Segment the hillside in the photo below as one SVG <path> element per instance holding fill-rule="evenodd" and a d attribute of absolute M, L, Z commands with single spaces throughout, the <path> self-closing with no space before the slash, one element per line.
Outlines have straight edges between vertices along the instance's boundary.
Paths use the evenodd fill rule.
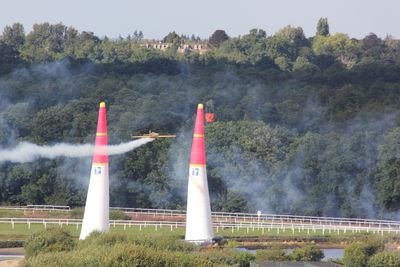
<path fill-rule="evenodd" d="M 108 104 L 109 143 L 118 143 L 129 140 L 132 134 L 153 131 L 178 134 L 175 140 L 158 140 L 126 154 L 111 157 L 111 206 L 158 208 L 181 208 L 185 206 L 189 152 L 196 104 L 213 100 L 217 122 L 206 125 L 208 176 L 213 210 L 263 212 L 352 217 L 397 218 L 400 207 L 400 113 L 400 41 L 389 37 L 382 39 L 372 33 L 359 41 L 341 33 L 329 34 L 329 27 L 320 21 L 316 35 L 307 38 L 300 27 L 287 26 L 273 35 L 257 28 L 240 37 L 213 35 L 208 41 L 210 50 L 201 54 L 195 51 L 177 52 L 182 44 L 195 41 L 172 33 L 164 39 L 171 45 L 164 51 L 144 46 L 145 42 L 139 35 L 113 40 L 102 38 L 59 24 L 36 24 L 31 32 L 25 33 L 22 25 L 17 23 L 4 29 L 0 39 L 0 148 L 9 148 L 22 141 L 44 144 L 94 142 L 98 102 L 105 100 Z M 0 203 L 4 205 L 49 204 L 80 206 L 84 204 L 91 160 L 59 158 L 55 160 L 42 159 L 31 163 L 0 162 Z"/>

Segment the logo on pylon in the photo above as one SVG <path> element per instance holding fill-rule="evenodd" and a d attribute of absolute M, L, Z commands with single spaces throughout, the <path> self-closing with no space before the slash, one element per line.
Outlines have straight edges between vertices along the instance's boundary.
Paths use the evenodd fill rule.
<path fill-rule="evenodd" d="M 199 176 L 200 169 L 198 168 L 193 168 L 192 171 L 192 176 Z"/>
<path fill-rule="evenodd" d="M 99 166 L 95 167 L 94 168 L 94 174 L 101 174 L 102 172 L 102 168 Z"/>

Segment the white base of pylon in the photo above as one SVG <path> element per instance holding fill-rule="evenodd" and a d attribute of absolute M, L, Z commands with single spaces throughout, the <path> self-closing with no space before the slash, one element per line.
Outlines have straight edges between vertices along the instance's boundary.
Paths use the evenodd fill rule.
<path fill-rule="evenodd" d="M 109 173 L 108 164 L 97 163 L 93 163 L 91 172 L 89 185 L 86 203 L 80 236 L 80 239 L 85 239 L 91 232 L 95 231 L 104 232 L 108 232 L 109 228 Z"/>
<path fill-rule="evenodd" d="M 213 236 L 213 231 L 211 217 L 211 212 L 209 196 L 206 170 L 205 166 L 197 167 L 199 166 L 190 166 L 188 189 L 186 224 L 186 229 L 185 240 L 194 243 L 211 243 Z"/>

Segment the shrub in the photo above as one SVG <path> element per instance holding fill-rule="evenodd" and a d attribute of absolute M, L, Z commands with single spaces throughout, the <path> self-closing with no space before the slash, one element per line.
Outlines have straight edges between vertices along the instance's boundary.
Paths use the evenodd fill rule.
<path fill-rule="evenodd" d="M 245 266 L 243 267 L 249 266 L 251 261 L 255 260 L 255 256 L 251 253 L 245 252 L 240 252 L 233 249 L 223 249 L 213 247 L 215 248 L 206 248 L 196 252 L 192 252 L 191 254 L 197 255 L 199 258 L 206 259 L 210 262 L 219 266 Z"/>
<path fill-rule="evenodd" d="M 248 267 L 250 266 L 250 262 L 256 259 L 255 255 L 248 252 L 239 252 L 235 254 L 234 258 L 237 264 L 239 264 L 240 267 Z"/>
<path fill-rule="evenodd" d="M 26 241 L 25 246 L 25 256 L 28 258 L 39 254 L 40 253 L 52 252 L 57 251 L 65 251 L 72 250 L 75 246 L 75 242 L 70 233 L 63 229 L 59 228 L 50 228 L 50 229 L 42 231 L 35 233 Z"/>
<path fill-rule="evenodd" d="M 371 241 L 365 244 L 357 243 L 353 243 L 346 247 L 344 251 L 344 254 L 343 261 L 346 267 L 363 267 L 367 266 L 369 258 L 376 253 L 383 250 L 383 243 L 379 241 Z"/>
<path fill-rule="evenodd" d="M 119 243 L 113 246 L 98 246 L 92 245 L 88 247 L 67 252 L 57 252 L 41 254 L 38 256 L 27 259 L 24 266 L 29 267 L 56 266 L 68 267 L 83 266 L 105 266 L 114 267 L 121 266 L 130 267 L 143 266 L 150 267 L 173 266 L 202 267 L 215 266 L 215 264 L 208 259 L 202 258 L 197 255 L 187 254 L 179 252 L 172 252 L 162 251 L 152 248 L 140 245 L 126 244 Z"/>
<path fill-rule="evenodd" d="M 270 248 L 272 249 L 264 250 L 257 250 L 256 253 L 256 259 L 261 262 L 264 261 L 285 261 L 289 260 L 289 258 L 286 254 L 284 250 L 279 248 Z"/>
<path fill-rule="evenodd" d="M 195 245 L 176 238 L 177 237 L 169 236 L 138 236 L 128 235 L 124 233 L 107 233 L 93 232 L 83 241 L 78 242 L 80 247 L 85 247 L 91 245 L 107 245 L 111 246 L 120 243 L 128 243 L 138 245 L 143 245 L 149 247 L 157 248 L 162 250 L 175 251 L 187 252 L 196 250 L 197 246 Z"/>
<path fill-rule="evenodd" d="M 115 266 L 150 266 L 182 266 L 189 267 L 228 266 L 249 266 L 250 262 L 255 259 L 255 256 L 246 252 L 237 252 L 231 249 L 207 248 L 199 250 L 197 246 L 185 242 L 178 237 L 153 236 L 135 236 L 124 233 L 106 233 L 94 232 L 88 236 L 85 240 L 79 241 L 77 246 L 70 251 L 64 250 L 51 250 L 47 251 L 43 249 L 39 250 L 36 254 L 26 258 L 25 267 L 48 266 L 60 266 L 64 267 L 81 266 L 107 266 L 111 267 Z"/>
<path fill-rule="evenodd" d="M 291 259 L 297 261 L 317 261 L 321 260 L 324 256 L 324 255 L 323 251 L 312 245 L 309 245 L 302 248 L 298 248 L 293 250 L 292 254 L 290 256 Z"/>
<path fill-rule="evenodd" d="M 215 263 L 219 264 L 223 264 L 231 266 L 237 264 L 237 259 L 236 261 L 235 256 L 238 252 L 232 249 L 222 249 L 208 248 L 203 250 L 197 254 Z"/>
<path fill-rule="evenodd" d="M 398 252 L 378 252 L 371 257 L 368 262 L 368 267 L 400 267 L 400 253 Z"/>

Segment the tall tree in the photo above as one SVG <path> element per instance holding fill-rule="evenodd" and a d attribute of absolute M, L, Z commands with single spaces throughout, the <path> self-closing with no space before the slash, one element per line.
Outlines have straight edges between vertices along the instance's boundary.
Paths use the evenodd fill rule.
<path fill-rule="evenodd" d="M 328 36 L 329 34 L 329 28 L 328 19 L 326 18 L 320 18 L 317 25 L 317 33 L 315 34 L 323 36 Z"/>
<path fill-rule="evenodd" d="M 1 39 L 5 44 L 10 45 L 15 48 L 17 49 L 24 45 L 25 39 L 25 34 L 23 25 L 19 23 L 15 23 L 11 26 L 6 26 L 3 31 L 3 33 L 1 37 Z"/>
<path fill-rule="evenodd" d="M 171 32 L 166 36 L 163 38 L 163 42 L 165 43 L 169 43 L 178 44 L 181 42 L 181 37 L 174 31 L 172 32 Z"/>
<path fill-rule="evenodd" d="M 229 39 L 229 37 L 224 30 L 217 30 L 210 36 L 209 40 L 209 44 L 213 46 L 214 47 L 218 48 L 220 45 L 220 44 Z"/>

